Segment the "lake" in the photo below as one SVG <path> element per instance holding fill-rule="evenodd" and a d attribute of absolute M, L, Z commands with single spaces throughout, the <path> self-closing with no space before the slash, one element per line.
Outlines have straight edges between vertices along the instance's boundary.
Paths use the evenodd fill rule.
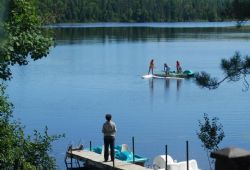
<path fill-rule="evenodd" d="M 135 153 L 149 158 L 151 163 L 154 157 L 165 153 L 165 147 L 167 143 L 169 154 L 175 159 L 179 161 L 185 160 L 185 142 L 189 140 L 189 158 L 197 160 L 200 169 L 209 169 L 206 155 L 196 134 L 199 129 L 198 120 L 203 120 L 203 114 L 207 113 L 211 118 L 216 116 L 223 125 L 226 136 L 219 147 L 235 146 L 250 150 L 249 144 L 250 140 L 250 107 L 249 103 L 250 99 L 249 91 L 243 92 L 243 82 L 229 83 L 223 83 L 217 90 L 209 90 L 198 87 L 192 79 L 187 80 L 165 79 L 142 79 L 141 76 L 147 74 L 150 60 L 155 59 L 155 71 L 161 71 L 165 62 L 175 71 L 175 60 L 179 60 L 183 69 L 189 69 L 195 72 L 206 71 L 219 78 L 223 78 L 223 73 L 220 69 L 220 59 L 232 57 L 237 50 L 244 56 L 250 54 L 250 27 L 239 29 L 233 27 L 235 23 L 165 23 L 127 24 L 123 25 L 112 23 L 108 24 L 100 23 L 95 25 L 91 24 L 83 24 L 73 25 L 65 24 L 54 27 L 56 44 L 47 57 L 23 67 L 16 66 L 12 68 L 14 78 L 8 84 L 8 95 L 15 106 L 14 113 L 15 117 L 21 120 L 26 127 L 26 132 L 31 133 L 33 129 L 42 130 L 47 124 L 50 134 L 66 133 L 66 137 L 54 143 L 53 154 L 57 159 L 59 169 L 66 169 L 63 161 L 67 145 L 83 143 L 86 148 L 91 140 L 93 146 L 102 145 L 102 135 L 101 130 L 105 114 L 111 113 L 118 129 L 116 141 L 117 144 L 127 143 L 132 148 L 131 137 L 135 136 Z"/>

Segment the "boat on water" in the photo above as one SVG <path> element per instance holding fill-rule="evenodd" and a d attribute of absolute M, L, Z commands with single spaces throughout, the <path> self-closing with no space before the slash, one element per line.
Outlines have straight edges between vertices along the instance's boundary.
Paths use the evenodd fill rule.
<path fill-rule="evenodd" d="M 146 78 L 144 79 L 151 78 L 166 78 L 181 79 L 190 78 L 194 77 L 194 75 L 193 71 L 189 70 L 184 70 L 186 71 L 180 72 L 171 71 L 167 72 L 163 71 L 154 73 L 155 74 L 146 75 L 142 76 L 142 78 Z"/>
<path fill-rule="evenodd" d="M 180 73 L 173 71 L 167 72 L 161 71 L 163 72 L 152 74 L 157 77 L 172 78 L 170 77 L 177 78 L 190 78 L 194 76 L 194 73 L 190 70 L 186 70 L 183 72 L 178 72 Z"/>
<path fill-rule="evenodd" d="M 115 146 L 115 158 L 119 160 L 124 161 L 131 163 L 133 163 L 133 160 L 135 164 L 139 165 L 144 166 L 146 161 L 149 159 L 135 154 L 129 150 L 128 145 L 124 144 L 121 145 L 119 145 Z M 92 149 L 93 152 L 104 155 L 104 146 L 98 146 L 100 147 L 96 147 Z"/>

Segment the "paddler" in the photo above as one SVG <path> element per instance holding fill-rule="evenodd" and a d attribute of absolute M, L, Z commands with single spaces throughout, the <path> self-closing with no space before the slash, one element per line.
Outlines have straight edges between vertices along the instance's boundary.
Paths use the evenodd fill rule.
<path fill-rule="evenodd" d="M 154 64 L 154 60 L 153 59 L 150 61 L 148 74 L 150 73 L 150 70 L 153 75 Z"/>

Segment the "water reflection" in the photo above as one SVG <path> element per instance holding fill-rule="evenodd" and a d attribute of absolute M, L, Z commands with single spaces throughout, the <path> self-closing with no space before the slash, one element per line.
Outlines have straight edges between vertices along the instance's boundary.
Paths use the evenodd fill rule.
<path fill-rule="evenodd" d="M 177 79 L 176 82 L 177 91 L 179 91 L 182 83 L 182 79 Z"/>
<path fill-rule="evenodd" d="M 234 27 L 224 28 L 217 27 L 211 28 L 162 28 L 140 27 L 123 27 L 119 28 L 117 27 L 107 28 L 103 28 L 55 28 L 55 38 L 58 44 L 80 44 L 84 42 L 87 43 L 95 43 L 100 42 L 98 43 L 113 42 L 111 41 L 118 42 L 122 42 L 127 41 L 131 42 L 138 41 L 163 41 L 190 39 L 202 39 L 200 40 L 209 39 L 215 39 L 213 38 L 220 39 L 250 39 L 249 34 L 249 29 L 240 30 Z"/>
<path fill-rule="evenodd" d="M 152 99 L 154 91 L 154 79 L 149 79 L 149 86 L 151 98 Z"/>
<path fill-rule="evenodd" d="M 154 79 L 149 79 L 149 86 L 151 90 L 151 92 L 154 88 Z"/>
<path fill-rule="evenodd" d="M 165 90 L 168 90 L 170 86 L 170 81 L 171 80 L 167 79 L 165 81 Z"/>
<path fill-rule="evenodd" d="M 158 79 L 160 80 L 153 79 L 149 79 L 149 87 L 151 94 L 153 94 L 155 86 L 156 83 L 164 81 L 164 87 L 165 91 L 168 91 L 171 87 L 171 85 L 174 85 L 175 86 L 177 91 L 180 91 L 182 84 L 184 80 L 185 79 Z"/>

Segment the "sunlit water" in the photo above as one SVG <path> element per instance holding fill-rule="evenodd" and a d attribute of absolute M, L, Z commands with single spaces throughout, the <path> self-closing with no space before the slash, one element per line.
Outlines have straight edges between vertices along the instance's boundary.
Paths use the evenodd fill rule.
<path fill-rule="evenodd" d="M 208 113 L 212 117 L 217 116 L 224 127 L 226 137 L 221 144 L 220 147 L 235 146 L 250 149 L 249 145 L 250 139 L 250 107 L 249 103 L 250 97 L 249 92 L 242 92 L 242 82 L 222 84 L 217 90 L 211 90 L 201 89 L 191 80 L 142 79 L 141 76 L 147 73 L 150 59 L 155 58 L 156 70 L 163 70 L 163 63 L 167 62 L 174 70 L 176 60 L 180 61 L 183 69 L 190 69 L 194 71 L 206 71 L 217 77 L 222 78 L 223 74 L 219 67 L 221 58 L 230 58 L 237 50 L 243 55 L 250 55 L 250 29 L 225 28 L 221 27 L 189 28 L 189 23 L 182 23 L 184 28 L 165 28 L 160 25 L 137 27 L 106 27 L 90 28 L 86 27 L 80 28 L 55 28 L 56 45 L 47 58 L 31 63 L 27 66 L 13 68 L 13 80 L 9 82 L 8 92 L 11 100 L 15 106 L 15 117 L 20 119 L 26 127 L 26 132 L 31 133 L 33 129 L 41 130 L 47 125 L 51 134 L 65 133 L 66 137 L 55 143 L 53 153 L 57 159 L 59 169 L 65 169 L 64 158 L 66 147 L 71 143 L 76 145 L 82 142 L 87 148 L 91 140 L 93 146 L 102 145 L 101 127 L 104 120 L 105 113 L 111 113 L 118 129 L 116 144 L 128 143 L 131 147 L 131 137 L 135 137 L 136 153 L 149 158 L 151 163 L 154 157 L 165 152 L 165 147 L 167 143 L 169 154 L 178 161 L 185 160 L 185 140 L 189 141 L 190 158 L 197 160 L 200 168 L 209 169 L 206 155 L 196 134 L 199 128 L 198 121 L 203 119 L 203 113 Z"/>

